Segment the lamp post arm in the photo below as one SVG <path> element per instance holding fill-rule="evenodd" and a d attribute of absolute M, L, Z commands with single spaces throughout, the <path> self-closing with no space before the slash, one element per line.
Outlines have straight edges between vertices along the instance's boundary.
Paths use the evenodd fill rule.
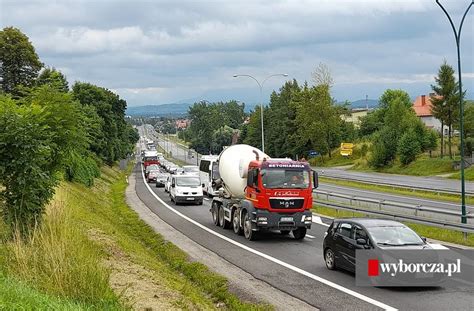
<path fill-rule="evenodd" d="M 474 2 L 473 0 L 466 10 L 462 18 L 459 28 L 458 37 L 458 41 L 460 42 L 462 28 L 465 18 L 466 17 L 468 12 L 473 5 L 474 3 Z"/>
<path fill-rule="evenodd" d="M 443 11 L 447 17 L 449 21 L 455 36 L 456 42 L 457 43 L 459 43 L 458 37 L 458 33 L 457 32 L 454 24 L 449 14 L 443 6 L 439 1 L 440 0 L 436 0 L 436 2 L 440 7 Z"/>
<path fill-rule="evenodd" d="M 286 76 L 283 74 L 273 74 L 267 77 L 263 80 L 261 86 L 262 84 L 262 89 L 264 84 L 269 78 L 276 76 Z"/>
<path fill-rule="evenodd" d="M 258 85 L 260 89 L 261 91 L 262 89 L 262 85 L 264 84 L 262 84 L 254 77 L 250 75 L 244 74 L 238 74 L 240 75 L 235 75 L 235 77 L 248 77 L 254 80 Z"/>

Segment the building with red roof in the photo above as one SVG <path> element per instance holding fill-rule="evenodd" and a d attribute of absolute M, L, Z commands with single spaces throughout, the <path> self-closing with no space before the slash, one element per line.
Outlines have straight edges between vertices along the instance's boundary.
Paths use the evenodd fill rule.
<path fill-rule="evenodd" d="M 433 94 L 428 95 L 422 95 L 417 97 L 412 106 L 416 114 L 424 124 L 428 127 L 436 130 L 441 133 L 441 123 L 438 119 L 433 116 L 432 109 L 433 106 L 430 98 Z M 444 126 L 445 135 L 447 135 L 448 127 Z"/>

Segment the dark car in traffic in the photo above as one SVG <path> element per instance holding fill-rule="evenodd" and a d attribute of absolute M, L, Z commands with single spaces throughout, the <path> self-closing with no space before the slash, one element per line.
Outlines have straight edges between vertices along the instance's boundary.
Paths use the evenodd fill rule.
<path fill-rule="evenodd" d="M 355 257 L 357 249 L 370 249 L 393 250 L 401 249 L 405 250 L 410 249 L 432 249 L 423 237 L 421 237 L 411 229 L 405 225 L 399 222 L 390 220 L 366 218 L 351 218 L 349 219 L 335 219 L 326 232 L 323 244 L 323 253 L 325 262 L 328 269 L 332 270 L 339 268 L 355 272 Z"/>

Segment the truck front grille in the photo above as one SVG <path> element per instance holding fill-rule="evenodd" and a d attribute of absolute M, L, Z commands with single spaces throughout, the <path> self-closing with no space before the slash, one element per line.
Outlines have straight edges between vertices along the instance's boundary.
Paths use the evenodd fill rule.
<path fill-rule="evenodd" d="M 303 207 L 304 205 L 304 199 L 302 198 L 271 198 L 269 199 L 270 203 L 270 207 L 273 209 L 299 209 Z"/>

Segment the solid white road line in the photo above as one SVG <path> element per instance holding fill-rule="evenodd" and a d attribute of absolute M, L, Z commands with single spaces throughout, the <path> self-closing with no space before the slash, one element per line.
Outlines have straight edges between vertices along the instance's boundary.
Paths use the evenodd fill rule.
<path fill-rule="evenodd" d="M 433 243 L 429 243 L 430 246 L 434 249 L 439 249 L 437 250 L 445 249 L 449 249 L 449 248 L 443 245 L 435 243 L 431 244 Z"/>
<path fill-rule="evenodd" d="M 321 218 L 321 217 L 318 216 L 314 214 L 312 216 L 312 222 L 323 226 L 329 227 L 330 225 L 323 222 Z"/>
<path fill-rule="evenodd" d="M 317 237 L 307 234 L 306 233 L 306 237 L 307 237 L 311 239 L 315 239 Z"/>
<path fill-rule="evenodd" d="M 377 306 L 386 310 L 397 310 L 397 309 L 381 302 L 371 298 L 335 283 L 301 269 L 295 266 L 289 264 L 278 259 L 249 247 L 210 229 L 185 215 L 170 206 L 154 193 L 149 185 L 145 181 L 145 185 L 151 194 L 165 207 L 172 212 L 211 234 L 224 240 L 236 246 L 275 263 L 314 280 L 336 289 L 359 299 L 373 305 Z M 144 181 L 146 180 L 142 169 L 142 176 Z"/>

